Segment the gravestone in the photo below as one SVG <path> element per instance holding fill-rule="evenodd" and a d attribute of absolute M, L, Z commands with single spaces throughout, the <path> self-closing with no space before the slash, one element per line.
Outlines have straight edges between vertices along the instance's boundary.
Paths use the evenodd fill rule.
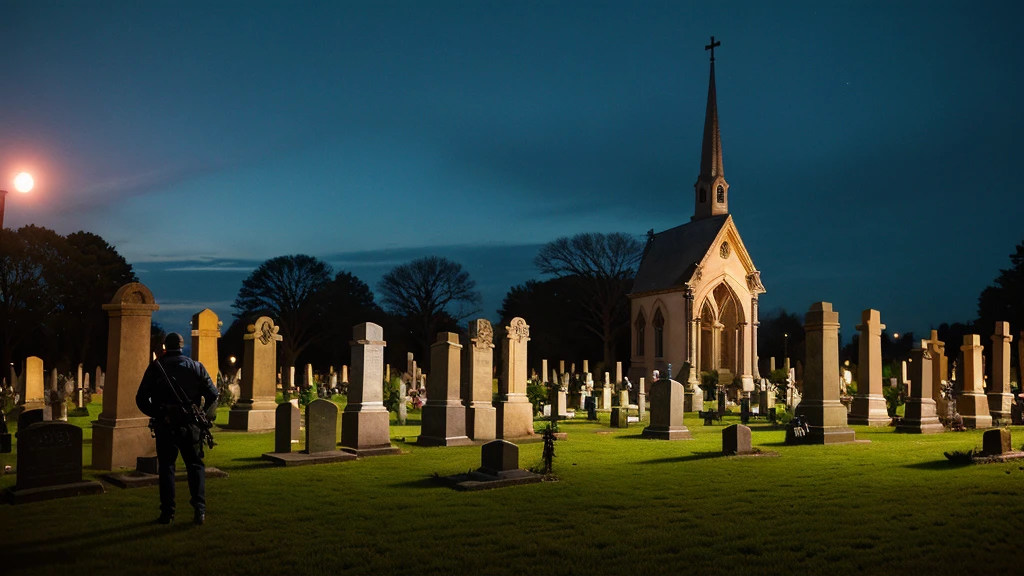
<path fill-rule="evenodd" d="M 983 435 L 983 456 L 997 456 L 1013 452 L 1010 430 L 1005 428 L 999 428 L 986 430 Z"/>
<path fill-rule="evenodd" d="M 336 451 L 337 443 L 338 407 L 332 401 L 321 399 L 315 399 L 306 406 L 306 452 L 310 454 Z"/>
<path fill-rule="evenodd" d="M 803 396 L 795 411 L 795 415 L 804 415 L 808 428 L 808 442 L 814 444 L 829 444 L 855 441 L 855 432 L 847 426 L 847 411 L 840 401 L 836 378 L 839 373 L 839 316 L 828 302 L 817 302 L 811 306 L 805 317 L 805 349 L 807 364 L 803 372 Z"/>
<path fill-rule="evenodd" d="M 502 343 L 502 368 L 499 378 L 499 400 L 496 416 L 496 434 L 498 438 L 505 439 L 531 437 L 535 435 L 533 424 L 533 407 L 526 395 L 527 379 L 527 344 L 529 340 L 529 327 L 523 318 L 515 317 L 506 328 L 506 335 Z"/>
<path fill-rule="evenodd" d="M 909 368 L 910 393 L 905 404 L 905 414 L 897 426 L 896 431 L 903 433 L 918 433 L 927 434 L 944 432 L 944 428 L 937 417 L 935 401 L 931 398 L 933 360 L 929 341 L 918 341 L 911 352 L 911 360 Z"/>
<path fill-rule="evenodd" d="M 968 428 L 987 428 L 992 426 L 992 417 L 989 412 L 988 400 L 984 391 L 984 380 L 982 358 L 983 348 L 980 343 L 980 335 L 970 334 L 963 337 L 963 344 L 960 349 L 963 355 L 963 387 L 961 395 L 957 399 L 956 407 L 958 412 L 963 418 L 963 425 Z"/>
<path fill-rule="evenodd" d="M 26 358 L 22 375 L 23 388 L 24 392 L 22 398 L 23 410 L 28 410 L 45 407 L 44 365 L 42 359 L 34 356 L 31 356 Z"/>
<path fill-rule="evenodd" d="M 645 428 L 642 437 L 666 440 L 673 440 L 692 439 L 692 435 L 683 422 L 683 404 L 684 388 L 680 382 L 668 379 L 660 379 L 651 385 L 650 402 L 650 425 Z"/>
<path fill-rule="evenodd" d="M 90 493 L 103 493 L 103 486 L 98 482 L 82 482 L 82 428 L 58 421 L 35 423 L 24 429 L 19 429 L 16 486 L 4 495 L 12 504 Z"/>
<path fill-rule="evenodd" d="M 1009 422 L 1011 418 L 1011 406 L 1013 402 L 1013 397 L 1010 386 L 1010 373 L 1011 343 L 1013 338 L 1010 332 L 1009 322 L 996 322 L 995 331 L 991 337 L 992 343 L 992 362 L 991 377 L 989 381 L 989 389 L 987 394 L 990 414 L 994 422 Z"/>
<path fill-rule="evenodd" d="M 611 409 L 610 422 L 610 426 L 613 428 L 628 428 L 628 410 L 624 407 L 615 407 Z"/>
<path fill-rule="evenodd" d="M 250 432 L 261 432 L 275 428 L 276 394 L 276 357 L 277 343 L 283 339 L 278 333 L 279 329 L 270 317 L 262 316 L 246 327 L 246 333 L 243 337 L 244 345 L 243 361 L 241 382 L 239 386 L 239 397 L 229 412 L 228 428 Z"/>
<path fill-rule="evenodd" d="M 519 450 L 518 446 L 510 442 L 502 440 L 496 440 L 483 445 L 481 449 L 481 463 L 480 472 L 494 476 L 497 476 L 504 472 L 518 470 L 519 466 Z"/>
<path fill-rule="evenodd" d="M 604 372 L 604 383 L 602 387 L 601 403 L 600 410 L 607 412 L 611 410 L 612 406 L 612 389 L 609 372 Z"/>
<path fill-rule="evenodd" d="M 880 322 L 880 314 L 878 310 L 869 309 L 862 312 L 862 323 L 855 328 L 860 332 L 859 345 L 859 356 L 857 384 L 857 395 L 854 397 L 848 419 L 849 424 L 867 425 L 876 427 L 889 425 L 892 420 L 887 411 L 885 398 L 882 394 L 882 368 L 881 335 L 886 326 Z"/>
<path fill-rule="evenodd" d="M 36 423 L 44 422 L 43 411 L 40 407 L 36 409 L 27 410 L 18 414 L 17 421 L 18 430 L 21 431 Z"/>
<path fill-rule="evenodd" d="M 218 340 L 221 336 L 220 328 L 222 323 L 215 312 L 207 308 L 192 316 L 191 325 L 191 357 L 203 365 L 212 378 L 216 379 L 219 373 Z"/>
<path fill-rule="evenodd" d="M 585 399 L 585 409 L 587 412 L 587 420 L 597 420 L 596 398 L 593 396 L 586 396 Z"/>
<path fill-rule="evenodd" d="M 136 465 L 138 456 L 155 456 L 156 448 L 149 427 L 149 417 L 141 412 L 136 403 L 136 395 L 143 376 L 151 361 L 150 344 L 153 312 L 159 309 L 149 289 L 141 283 L 129 283 L 120 288 L 109 303 L 102 306 L 109 318 L 107 366 L 108 373 L 103 376 L 103 409 L 97 420 L 93 422 L 92 461 L 93 469 L 108 470 Z"/>
<path fill-rule="evenodd" d="M 404 381 L 400 383 L 399 390 L 399 400 L 397 414 L 397 420 L 399 425 L 405 425 L 407 421 L 407 402 L 406 400 L 408 392 L 407 385 Z"/>
<path fill-rule="evenodd" d="M 431 347 L 431 371 L 428 385 L 430 392 L 427 403 L 423 406 L 421 432 L 416 444 L 428 446 L 454 446 L 471 444 L 471 440 L 466 436 L 466 411 L 459 397 L 461 377 L 461 355 L 462 347 L 459 343 L 459 334 L 450 332 L 442 332 L 437 334 L 437 340 Z"/>
<path fill-rule="evenodd" d="M 645 416 L 647 400 L 647 395 L 645 389 L 645 378 L 640 376 L 638 383 L 638 399 L 637 403 L 638 409 L 638 417 L 641 422 Z"/>
<path fill-rule="evenodd" d="M 285 402 L 278 405 L 275 411 L 275 453 L 286 453 L 291 451 L 292 435 L 293 426 L 297 426 L 297 421 L 299 416 L 298 411 L 290 402 Z"/>
<path fill-rule="evenodd" d="M 938 340 L 937 331 L 932 329 L 927 350 L 931 357 L 932 366 L 931 369 L 932 378 L 931 387 L 931 396 L 936 405 L 936 413 L 945 416 L 948 411 L 948 402 L 942 395 L 942 385 L 947 381 L 948 375 L 948 359 L 945 354 L 945 342 Z"/>
<path fill-rule="evenodd" d="M 465 349 L 465 368 L 462 375 L 463 383 L 463 390 L 462 394 L 466 412 L 466 435 L 473 440 L 492 440 L 496 438 L 496 410 L 492 404 L 493 340 L 493 327 L 487 319 L 477 319 L 469 322 L 468 331 L 469 342 Z"/>
<path fill-rule="evenodd" d="M 722 453 L 728 455 L 737 455 L 752 454 L 753 452 L 751 441 L 751 429 L 741 424 L 727 426 L 722 433 Z"/>
<path fill-rule="evenodd" d="M 361 456 L 396 454 L 400 451 L 391 446 L 389 424 L 390 416 L 383 404 L 384 349 L 383 328 L 375 323 L 362 323 L 354 327 L 351 345 L 352 366 L 348 391 L 348 403 L 342 415 L 341 445 L 345 451 Z"/>

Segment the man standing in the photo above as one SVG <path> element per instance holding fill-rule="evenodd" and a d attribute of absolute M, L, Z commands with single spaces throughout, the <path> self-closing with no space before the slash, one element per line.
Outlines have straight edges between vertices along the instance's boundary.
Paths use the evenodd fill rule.
<path fill-rule="evenodd" d="M 192 405 L 199 406 L 201 399 L 206 399 L 203 408 L 210 423 L 215 417 L 218 393 L 203 365 L 181 354 L 184 341 L 182 335 L 172 332 L 165 337 L 165 354 L 147 368 L 136 396 L 136 403 L 141 411 L 152 418 L 157 450 L 161 515 L 156 522 L 167 525 L 173 520 L 175 511 L 175 466 L 179 450 L 186 468 L 195 524 L 203 524 L 205 520 L 205 468 L 203 460 L 202 432 L 191 417 Z"/>

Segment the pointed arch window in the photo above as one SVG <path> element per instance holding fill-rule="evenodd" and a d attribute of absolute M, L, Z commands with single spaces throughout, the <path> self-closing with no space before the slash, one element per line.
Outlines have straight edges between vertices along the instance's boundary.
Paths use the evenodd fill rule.
<path fill-rule="evenodd" d="M 643 356 L 645 352 L 645 340 L 646 320 L 642 310 L 638 314 L 635 323 L 636 344 L 635 349 L 637 356 Z"/>
<path fill-rule="evenodd" d="M 717 202 L 720 203 L 724 203 L 725 201 L 725 191 L 723 186 L 719 185 L 717 189 Z"/>
<path fill-rule="evenodd" d="M 657 309 L 653 318 L 652 324 L 654 331 L 654 357 L 664 357 L 664 327 L 665 321 L 661 309 Z"/>

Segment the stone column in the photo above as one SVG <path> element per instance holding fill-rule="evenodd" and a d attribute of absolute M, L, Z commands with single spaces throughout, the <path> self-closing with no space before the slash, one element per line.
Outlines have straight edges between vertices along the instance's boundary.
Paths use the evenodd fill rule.
<path fill-rule="evenodd" d="M 466 348 L 465 363 L 466 368 L 463 372 L 463 400 L 466 410 L 466 434 L 470 439 L 487 441 L 496 439 L 496 411 L 492 404 L 493 330 L 491 323 L 485 319 L 478 319 L 469 322 L 469 344 Z"/>
<path fill-rule="evenodd" d="M 721 359 L 722 333 L 724 326 L 721 322 L 715 321 L 712 326 L 711 333 L 711 366 L 707 367 L 708 370 L 719 370 L 721 367 Z"/>
<path fill-rule="evenodd" d="M 247 326 L 247 333 L 243 335 L 244 349 L 241 380 L 239 386 L 239 399 L 232 407 L 229 413 L 228 428 L 250 432 L 261 432 L 274 429 L 276 418 L 276 345 L 283 338 L 278 333 L 279 328 L 268 316 L 261 316 L 254 323 Z"/>
<path fill-rule="evenodd" d="M 760 380 L 761 378 L 759 371 L 758 342 L 759 312 L 759 300 L 756 294 L 751 298 L 751 338 L 750 343 L 752 370 L 752 375 L 754 380 Z"/>
<path fill-rule="evenodd" d="M 638 383 L 639 387 L 638 392 L 638 399 L 637 403 L 639 420 L 642 421 L 646 411 L 647 395 L 645 391 L 645 377 L 640 377 Z"/>
<path fill-rule="evenodd" d="M 936 404 L 936 411 L 940 416 L 947 417 L 948 407 L 949 403 L 942 395 L 942 387 L 948 376 L 948 359 L 945 355 L 945 346 L 944 342 L 939 340 L 937 334 L 937 330 L 932 330 L 930 336 L 930 340 L 927 341 L 929 355 L 931 356 L 931 379 L 931 396 Z"/>
<path fill-rule="evenodd" d="M 202 364 L 216 384 L 219 372 L 218 340 L 221 336 L 220 328 L 221 324 L 217 315 L 211 309 L 205 309 L 192 316 L 191 347 L 191 357 Z"/>
<path fill-rule="evenodd" d="M 859 345 L 859 358 L 857 380 L 857 395 L 854 397 L 848 419 L 849 424 L 876 426 L 887 426 L 891 421 L 886 408 L 886 402 L 882 392 L 882 368 L 881 335 L 886 326 L 880 322 L 880 314 L 878 310 L 868 309 L 862 312 L 862 323 L 855 328 L 860 332 Z"/>
<path fill-rule="evenodd" d="M 964 425 L 969 428 L 987 428 L 992 426 L 992 418 L 989 412 L 988 402 L 984 390 L 982 355 L 983 348 L 980 343 L 980 336 L 975 334 L 963 336 L 963 344 L 960 349 L 963 356 L 963 391 L 957 399 L 957 411 L 963 418 Z"/>
<path fill-rule="evenodd" d="M 847 411 L 839 400 L 839 389 L 837 382 L 839 371 L 839 348 L 838 333 L 840 325 L 838 313 L 833 311 L 831 302 L 819 302 L 812 305 L 805 317 L 805 334 L 806 368 L 803 373 L 803 392 L 802 399 L 796 410 L 796 414 L 805 416 L 809 426 L 810 443 L 827 444 L 855 441 L 855 432 L 847 426 Z"/>
<path fill-rule="evenodd" d="M 529 340 L 529 327 L 523 318 L 515 317 L 506 328 L 506 336 L 502 343 L 502 370 L 499 376 L 499 391 L 500 399 L 496 414 L 496 431 L 498 438 L 506 440 L 534 435 L 533 422 L 533 408 L 526 395 L 527 377 L 527 344 Z"/>
<path fill-rule="evenodd" d="M 148 428 L 149 418 L 138 409 L 135 398 L 143 376 L 150 363 L 150 341 L 152 313 L 159 309 L 149 289 L 140 283 L 130 283 L 121 287 L 115 294 L 111 302 L 101 307 L 108 312 L 109 324 L 107 367 L 103 396 L 103 409 L 98 419 L 93 424 L 92 467 L 103 470 L 135 466 L 138 456 L 155 456 L 155 443 Z"/>
<path fill-rule="evenodd" d="M 458 333 L 442 332 L 437 335 L 437 340 L 431 347 L 431 369 L 428 385 L 430 391 L 427 403 L 423 406 L 421 433 L 416 443 L 427 446 L 452 446 L 472 444 L 466 433 L 466 412 L 460 397 L 461 365 L 461 347 Z"/>
<path fill-rule="evenodd" d="M 348 390 L 348 403 L 342 415 L 341 445 L 345 451 L 361 456 L 395 454 L 400 451 L 390 445 L 389 414 L 383 404 L 383 350 L 386 345 L 382 327 L 373 323 L 363 323 L 353 327 L 353 339 L 350 343 L 352 360 L 351 379 Z M 431 389 L 431 396 L 436 393 Z"/>
<path fill-rule="evenodd" d="M 737 345 L 736 350 L 738 369 L 743 388 L 743 393 L 747 395 L 754 390 L 754 380 L 751 363 L 752 358 L 748 351 L 750 346 L 749 341 L 751 331 L 749 330 L 750 326 L 747 322 L 741 322 L 737 324 Z"/>
<path fill-rule="evenodd" d="M 687 361 L 690 365 L 690 371 L 686 382 L 687 388 L 691 391 L 698 387 L 700 383 L 699 374 L 699 361 L 697 344 L 699 337 L 699 318 L 695 318 L 694 307 L 694 296 L 691 288 L 687 288 L 685 295 L 685 314 L 687 325 Z"/>
<path fill-rule="evenodd" d="M 935 402 L 931 397 L 932 373 L 932 358 L 929 349 L 929 341 L 923 340 L 911 350 L 912 366 L 910 393 L 905 406 L 905 415 L 896 428 L 896 432 L 911 433 L 922 433 L 926 434 L 943 432 L 944 429 L 937 416 Z"/>
<path fill-rule="evenodd" d="M 1010 387 L 1010 364 L 1012 336 L 1008 322 L 996 322 L 995 333 L 991 336 L 992 344 L 992 366 L 988 397 L 990 414 L 995 421 L 1004 422 L 1009 422 L 1011 417 L 1011 406 L 1013 399 Z"/>

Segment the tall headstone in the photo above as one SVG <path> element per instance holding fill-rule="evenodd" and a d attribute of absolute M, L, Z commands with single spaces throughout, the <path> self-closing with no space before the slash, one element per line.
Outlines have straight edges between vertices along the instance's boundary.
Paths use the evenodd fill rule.
<path fill-rule="evenodd" d="M 400 425 L 405 425 L 407 421 L 407 405 L 406 400 L 408 392 L 408 384 L 404 381 L 399 384 L 399 401 L 397 413 L 397 423 Z"/>
<path fill-rule="evenodd" d="M 243 336 L 244 346 L 242 375 L 239 391 L 239 399 L 232 407 L 229 413 L 228 428 L 252 432 L 268 431 L 275 428 L 276 392 L 276 354 L 277 342 L 283 339 L 278 333 L 279 329 L 270 317 L 264 316 L 247 326 L 247 333 Z"/>
<path fill-rule="evenodd" d="M 102 470 L 136 466 L 138 457 L 155 456 L 155 443 L 148 428 L 149 418 L 138 409 L 135 398 L 143 376 L 150 363 L 150 348 L 152 313 L 159 309 L 150 290 L 141 283 L 129 283 L 120 288 L 109 303 L 102 306 L 109 318 L 107 369 L 103 386 L 103 409 L 97 420 L 93 422 L 92 467 Z"/>
<path fill-rule="evenodd" d="M 22 375 L 22 380 L 24 383 L 24 389 L 23 402 L 25 410 L 39 408 L 43 408 L 45 404 L 44 399 L 45 390 L 44 381 L 44 365 L 41 358 L 35 356 L 31 356 L 26 358 Z"/>
<path fill-rule="evenodd" d="M 660 379 L 651 385 L 650 408 L 651 417 L 649 426 L 644 429 L 642 436 L 646 438 L 669 440 L 692 439 L 692 435 L 683 422 L 683 404 L 684 386 L 679 382 L 667 379 Z"/>
<path fill-rule="evenodd" d="M 931 370 L 932 377 L 930 393 L 936 405 L 937 414 L 944 417 L 947 415 L 949 401 L 942 396 L 942 387 L 948 376 L 948 359 L 945 354 L 945 343 L 938 339 L 937 330 L 932 330 L 930 334 L 930 338 L 927 342 L 928 345 L 927 350 L 931 358 L 932 365 Z"/>
<path fill-rule="evenodd" d="M 349 372 L 347 364 L 342 366 L 341 377 L 341 382 L 345 383 L 349 383 Z"/>
<path fill-rule="evenodd" d="M 589 361 L 585 359 L 583 361 L 583 367 L 582 369 L 583 373 L 589 373 Z"/>
<path fill-rule="evenodd" d="M 515 317 L 506 328 L 506 336 L 502 343 L 502 368 L 499 379 L 499 401 L 496 414 L 496 432 L 498 439 L 508 439 L 534 436 L 533 421 L 533 407 L 526 395 L 527 377 L 527 344 L 529 340 L 529 327 L 523 318 Z"/>
<path fill-rule="evenodd" d="M 95 376 L 93 384 L 94 388 L 94 392 L 101 393 L 103 392 L 104 380 L 105 375 L 102 369 L 98 365 L 95 370 Z"/>
<path fill-rule="evenodd" d="M 616 386 L 620 385 L 623 381 L 622 362 L 616 362 L 615 375 L 615 380 L 614 382 Z"/>
<path fill-rule="evenodd" d="M 935 402 L 931 397 L 932 376 L 931 371 L 933 366 L 929 342 L 923 339 L 911 350 L 910 375 L 910 393 L 905 405 L 905 415 L 896 428 L 896 432 L 929 434 L 943 432 L 944 429 L 937 416 Z"/>
<path fill-rule="evenodd" d="M 219 371 L 218 340 L 221 336 L 220 328 L 221 322 L 215 312 L 207 308 L 192 316 L 191 324 L 192 328 L 191 335 L 191 357 L 202 364 L 213 379 L 217 378 Z"/>
<path fill-rule="evenodd" d="M 431 347 L 431 369 L 428 385 L 430 392 L 428 399 L 422 410 L 422 419 L 421 434 L 417 440 L 418 444 L 428 446 L 451 446 L 466 445 L 472 442 L 466 435 L 466 411 L 460 399 L 461 367 L 461 355 L 462 347 L 459 343 L 459 334 L 450 332 L 442 332 L 437 335 L 437 340 Z"/>
<path fill-rule="evenodd" d="M 995 333 L 991 336 L 992 344 L 992 365 L 988 396 L 990 414 L 994 420 L 1001 422 L 1009 422 L 1011 417 L 1011 407 L 1013 400 L 1010 385 L 1010 365 L 1012 336 L 1008 322 L 996 322 Z"/>
<path fill-rule="evenodd" d="M 333 402 L 323 399 L 315 399 L 306 406 L 306 419 L 305 423 L 306 435 L 306 453 L 312 454 L 323 452 L 332 452 L 337 450 L 338 408 Z"/>
<path fill-rule="evenodd" d="M 960 349 L 963 356 L 963 391 L 957 399 L 957 411 L 963 418 L 964 425 L 968 428 L 987 428 L 992 426 L 992 418 L 989 412 L 988 401 L 984 391 L 984 383 L 982 359 L 983 348 L 980 342 L 980 336 L 975 334 L 963 336 L 963 344 Z"/>
<path fill-rule="evenodd" d="M 469 343 L 466 347 L 465 362 L 466 369 L 463 374 L 463 398 L 466 410 L 466 435 L 473 440 L 492 440 L 496 438 L 496 411 L 492 404 L 493 340 L 493 327 L 487 319 L 478 319 L 469 322 Z"/>
<path fill-rule="evenodd" d="M 601 405 L 601 411 L 610 411 L 612 407 L 612 389 L 609 372 L 604 372 L 604 383 L 602 388 Z"/>
<path fill-rule="evenodd" d="M 547 378 L 549 377 L 548 367 L 548 363 L 547 359 L 542 359 L 542 366 L 540 375 L 542 383 L 547 382 Z"/>
<path fill-rule="evenodd" d="M 297 428 L 297 421 L 299 417 L 298 409 L 288 401 L 277 405 L 275 412 L 275 453 L 287 453 L 291 451 L 292 435 L 293 428 Z"/>
<path fill-rule="evenodd" d="M 641 422 L 645 416 L 647 400 L 647 395 L 645 391 L 645 377 L 639 378 L 638 400 L 637 404 L 638 408 L 638 417 Z"/>
<path fill-rule="evenodd" d="M 880 322 L 880 314 L 878 310 L 869 309 L 862 311 L 862 323 L 855 328 L 860 332 L 859 345 L 859 356 L 857 384 L 857 395 L 854 397 L 848 419 L 849 424 L 876 426 L 887 426 L 891 421 L 886 408 L 886 401 L 882 393 L 882 368 L 881 335 L 886 326 Z"/>
<path fill-rule="evenodd" d="M 363 323 L 353 327 L 353 339 L 351 343 L 352 368 L 348 394 L 348 403 L 342 415 L 341 445 L 346 451 L 359 455 L 374 455 L 393 454 L 399 452 L 390 444 L 389 413 L 383 405 L 384 347 L 383 328 L 375 323 Z"/>
<path fill-rule="evenodd" d="M 811 306 L 805 317 L 805 344 L 806 366 L 803 372 L 803 390 L 802 399 L 794 414 L 805 416 L 808 424 L 808 441 L 813 444 L 828 444 L 855 441 L 855 432 L 847 426 L 847 411 L 840 401 L 837 380 L 839 373 L 839 316 L 828 302 L 817 302 Z"/>
<path fill-rule="evenodd" d="M 313 368 L 311 364 L 307 363 L 305 367 L 304 376 L 303 387 L 308 389 L 310 387 L 314 384 L 314 379 Z"/>

